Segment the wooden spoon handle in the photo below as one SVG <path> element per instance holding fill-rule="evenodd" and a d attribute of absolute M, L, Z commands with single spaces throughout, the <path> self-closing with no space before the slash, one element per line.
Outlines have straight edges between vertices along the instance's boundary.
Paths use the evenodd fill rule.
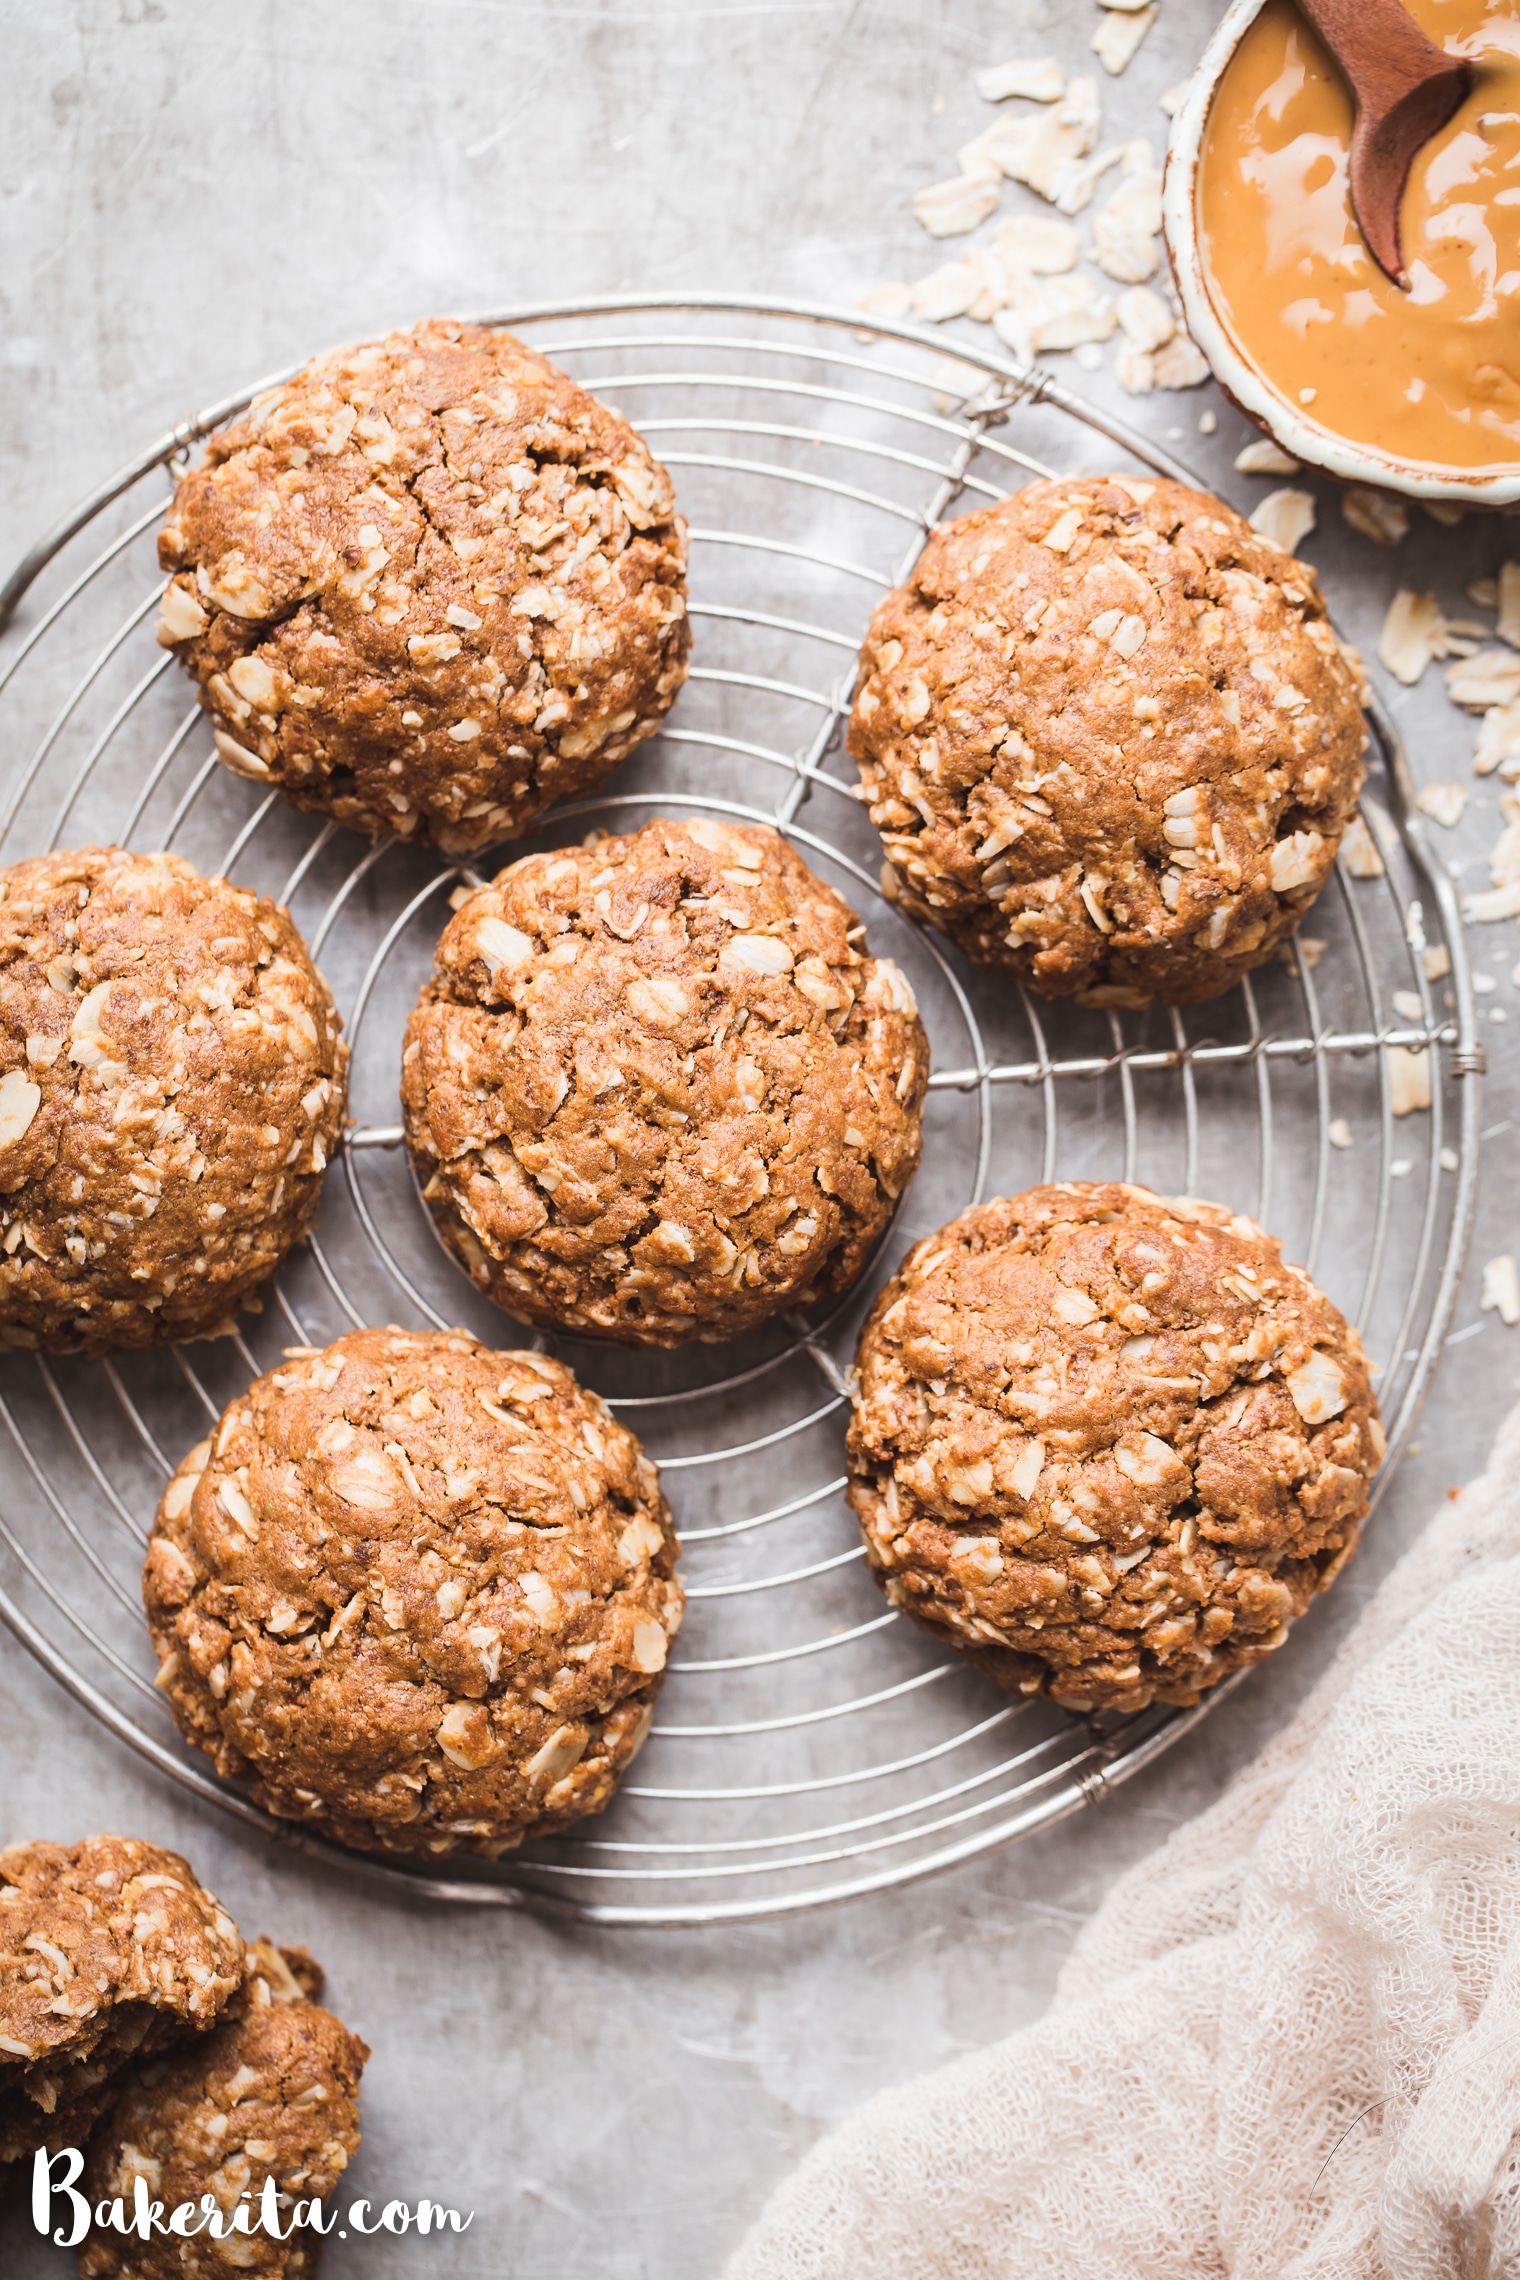
<path fill-rule="evenodd" d="M 1349 155 L 1349 188 L 1353 212 L 1375 262 L 1396 285 L 1408 289 L 1400 236 L 1400 205 L 1413 158 L 1454 114 L 1472 85 L 1472 65 L 1433 44 L 1398 0 L 1299 0 L 1299 5 L 1331 51 L 1353 92 L 1356 113 Z"/>
<path fill-rule="evenodd" d="M 1352 86 L 1360 106 L 1386 111 L 1414 84 L 1437 72 L 1448 73 L 1458 62 L 1428 38 L 1399 0 L 1299 0 L 1299 5 L 1327 45 Z"/>

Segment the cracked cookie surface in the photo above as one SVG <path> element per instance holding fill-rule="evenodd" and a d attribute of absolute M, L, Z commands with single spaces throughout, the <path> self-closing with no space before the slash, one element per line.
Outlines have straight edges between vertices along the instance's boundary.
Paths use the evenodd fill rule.
<path fill-rule="evenodd" d="M 848 1438 L 849 1494 L 887 1598 L 1014 1691 L 1048 1695 L 1072 1710 L 1138 1709 L 1154 1699 L 1186 1705 L 1230 1672 L 1264 1658 L 1352 1554 L 1385 1441 L 1359 1339 L 1337 1310 L 1256 1224 L 1221 1207 L 1129 1186 L 1067 1183 L 975 1207 L 915 1247 L 877 1301 L 859 1344 L 859 1388 Z"/>
<path fill-rule="evenodd" d="M 848 739 L 891 866 L 884 881 L 915 916 L 944 929 L 977 964 L 1096 1007 L 1195 1002 L 1216 996 L 1272 955 L 1326 883 L 1364 776 L 1359 666 L 1335 639 L 1313 571 L 1263 538 L 1221 501 L 1171 481 L 1096 476 L 1043 481 L 934 532 L 905 584 L 879 604 L 864 645 Z"/>
<path fill-rule="evenodd" d="M 134 2068 L 90 2144 L 82 2186 L 92 2207 L 119 2197 L 130 2216 L 137 2178 L 166 2212 L 208 2194 L 228 2217 L 246 2190 L 257 2213 L 266 2179 L 274 2179 L 283 2242 L 257 2231 L 219 2244 L 207 2235 L 139 2241 L 97 2226 L 79 2252 L 83 2280 L 177 2280 L 252 2272 L 273 2280 L 309 2280 L 320 2264 L 321 2234 L 292 2226 L 296 2203 L 330 2195 L 360 2144 L 358 2087 L 369 2049 L 318 2001 L 323 1975 L 303 1951 L 283 1951 L 260 1939 L 248 1949 L 248 1977 L 228 2016 L 205 2040 Z"/>
<path fill-rule="evenodd" d="M 435 971 L 407 1028 L 401 1089 L 412 1159 L 441 1235 L 483 1290 L 517 1318 L 652 1345 L 736 1337 L 778 1312 L 843 1291 L 858 1274 L 918 1164 L 928 1049 L 909 983 L 892 961 L 870 957 L 854 913 L 774 831 L 703 818 L 655 823 L 627 837 L 525 858 L 463 904 L 441 938 Z"/>
<path fill-rule="evenodd" d="M 144 1597 L 163 1688 L 181 1727 L 228 1777 L 250 1781 L 260 1803 L 361 1849 L 496 1854 L 531 1834 L 550 1833 L 605 1805 L 645 1735 L 684 1598 L 673 1573 L 678 1547 L 656 1474 L 634 1438 L 562 1365 L 537 1354 L 496 1352 L 463 1335 L 371 1329 L 292 1354 L 227 1409 L 214 1435 L 186 1456 L 161 1501 L 144 1573 Z"/>
<path fill-rule="evenodd" d="M 243 1983 L 244 1945 L 235 1925 L 179 1855 L 136 1840 L 105 1835 L 73 1844 L 21 1843 L 0 1852 L 0 2165 L 41 2149 L 83 2144 L 129 2060 L 212 2026 Z"/>
<path fill-rule="evenodd" d="M 235 771 L 363 832 L 427 840 L 456 854 L 511 837 L 553 801 L 588 792 L 658 726 L 683 681 L 690 636 L 685 611 L 686 537 L 667 474 L 634 430 L 537 353 L 502 330 L 435 321 L 317 359 L 210 438 L 204 463 L 181 480 L 158 549 L 170 573 L 157 633 L 198 681 L 222 760 Z"/>
<path fill-rule="evenodd" d="M 90 849 L 41 856 L 0 871 L 0 1346 L 92 1353 L 190 1338 L 218 1330 L 283 1259 L 317 1211 L 323 1171 L 343 1131 L 348 1054 L 332 999 L 285 910 L 268 899 L 199 873 L 177 856 Z"/>

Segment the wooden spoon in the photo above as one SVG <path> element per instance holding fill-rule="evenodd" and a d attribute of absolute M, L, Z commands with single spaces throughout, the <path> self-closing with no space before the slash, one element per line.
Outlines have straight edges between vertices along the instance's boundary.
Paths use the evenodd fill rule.
<path fill-rule="evenodd" d="M 1396 286 L 1409 290 L 1400 241 L 1400 205 L 1412 162 L 1423 145 L 1449 121 L 1472 87 L 1473 66 L 1431 43 L 1399 0 L 1299 0 L 1299 5 L 1333 55 L 1351 89 L 1356 111 L 1350 150 L 1349 181 L 1352 210 L 1374 260 Z"/>

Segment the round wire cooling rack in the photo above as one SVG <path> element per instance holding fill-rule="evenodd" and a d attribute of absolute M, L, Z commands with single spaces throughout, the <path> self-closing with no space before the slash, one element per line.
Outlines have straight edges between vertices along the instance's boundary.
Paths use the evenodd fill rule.
<path fill-rule="evenodd" d="M 825 1321 L 788 1321 L 732 1346 L 649 1355 L 564 1338 L 554 1348 L 639 1431 L 660 1465 L 682 1537 L 689 1610 L 647 1750 L 604 1817 L 502 1862 L 401 1863 L 344 1853 L 264 1814 L 180 1742 L 157 1690 L 137 1592 L 146 1529 L 171 1464 L 285 1343 L 317 1343 L 366 1321 L 463 1326 L 501 1345 L 524 1335 L 483 1301 L 436 1243 L 398 1145 L 398 1040 L 461 872 L 403 843 L 366 845 L 218 768 L 204 717 L 152 636 L 155 525 L 191 448 L 255 389 L 183 423 L 101 487 L 31 552 L 0 595 L 0 858 L 103 838 L 177 850 L 288 902 L 343 1005 L 353 1052 L 353 1129 L 329 1178 L 318 1228 L 235 1338 L 95 1363 L 11 1355 L 0 1362 L 0 1424 L 15 1450 L 0 1504 L 0 1617 L 84 1706 L 179 1784 L 253 1826 L 392 1886 L 474 1905 L 545 1904 L 606 1924 L 689 1924 L 788 1912 L 895 1885 L 987 1850 L 1095 1800 L 1178 1739 L 1208 1708 L 1086 1719 L 1002 1695 L 882 1605 L 842 1493 L 841 1441 L 854 1339 L 872 1292 L 907 1244 L 980 1196 L 1055 1177 L 1120 1178 L 1218 1198 L 1265 1221 L 1361 1327 L 1379 1378 L 1392 1474 L 1444 1341 L 1474 1204 L 1481 1053 L 1457 902 L 1426 840 L 1395 731 L 1377 705 L 1357 872 L 1343 863 L 1289 956 L 1205 1008 L 1102 1015 L 1038 1001 L 970 968 L 882 897 L 879 846 L 838 754 L 855 653 L 874 601 L 901 578 L 935 522 L 1037 475 L 1120 464 L 1191 478 L 1171 457 L 1045 375 L 957 345 L 955 363 L 908 328 L 777 301 L 622 296 L 498 315 L 637 423 L 672 470 L 692 529 L 692 677 L 664 733 L 619 770 L 605 795 L 548 817 L 546 841 L 694 809 L 779 825 L 914 980 L 934 1050 L 922 1170 L 862 1285 Z"/>

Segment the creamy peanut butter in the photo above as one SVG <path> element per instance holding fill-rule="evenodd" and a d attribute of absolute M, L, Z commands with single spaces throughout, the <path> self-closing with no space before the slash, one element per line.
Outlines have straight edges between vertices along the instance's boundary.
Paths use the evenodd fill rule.
<path fill-rule="evenodd" d="M 1268 0 L 1231 57 L 1211 106 L 1198 174 L 1198 222 L 1209 296 L 1241 354 L 1304 418 L 1403 465 L 1495 471 L 1520 464 L 1520 4 L 1515 0 L 1405 0 L 1410 12 L 1435 42 L 1475 63 L 1474 88 L 1453 119 L 1416 158 L 1402 207 L 1402 240 L 1411 290 L 1402 292 L 1375 266 L 1351 214 L 1347 181 L 1353 106 L 1329 53 L 1288 0 Z"/>

